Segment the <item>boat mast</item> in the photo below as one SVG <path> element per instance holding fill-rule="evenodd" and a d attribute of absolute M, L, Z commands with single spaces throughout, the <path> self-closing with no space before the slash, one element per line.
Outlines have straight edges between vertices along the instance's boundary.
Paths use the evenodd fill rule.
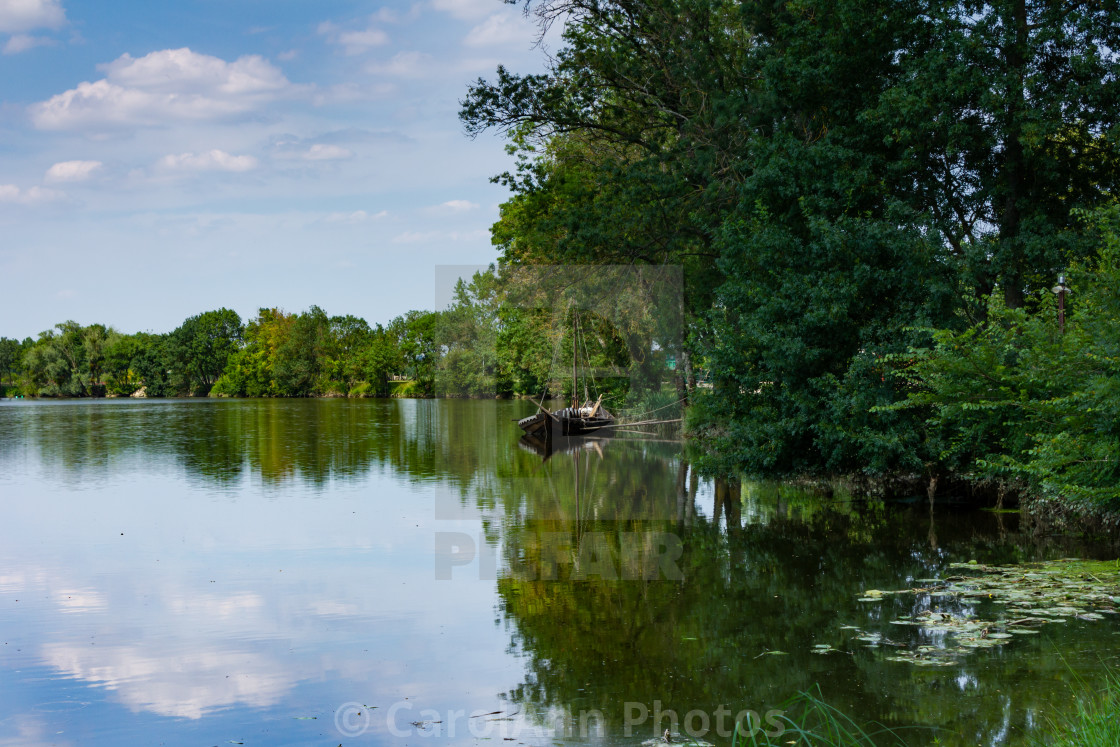
<path fill-rule="evenodd" d="M 572 326 L 573 348 L 573 360 L 572 364 L 573 372 L 572 406 L 574 410 L 578 408 L 578 391 L 577 368 L 576 326 L 576 319 L 575 312 L 573 309 Z M 577 417 L 579 413 L 574 413 Z"/>

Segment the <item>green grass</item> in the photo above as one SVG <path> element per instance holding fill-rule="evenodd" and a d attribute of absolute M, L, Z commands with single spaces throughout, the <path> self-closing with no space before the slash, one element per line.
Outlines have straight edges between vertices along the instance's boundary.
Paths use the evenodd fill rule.
<path fill-rule="evenodd" d="M 394 381 L 390 382 L 390 397 L 403 398 L 421 397 L 425 396 L 418 382 L 410 380 L 404 381 Z"/>
<path fill-rule="evenodd" d="M 750 733 L 742 733 L 737 723 L 731 747 L 771 747 L 794 744 L 798 747 L 906 747 L 907 743 L 900 733 L 877 722 L 861 724 L 822 700 L 819 689 L 811 692 L 803 692 L 783 705 L 783 714 L 771 718 Z M 1110 676 L 1103 690 L 1078 699 L 1076 713 L 1062 721 L 1051 721 L 1047 732 L 1034 740 L 1036 744 L 1048 747 L 1115 747 L 1120 744 L 1120 678 Z M 906 730 L 920 729 L 932 732 L 937 730 L 925 727 L 911 727 Z M 780 734 L 776 733 L 775 721 L 784 727 Z"/>
<path fill-rule="evenodd" d="M 1110 676 L 1103 691 L 1078 699 L 1077 713 L 1064 722 L 1050 722 L 1051 733 L 1039 743 L 1054 747 L 1114 747 L 1120 744 L 1120 679 Z"/>
<path fill-rule="evenodd" d="M 795 744 L 799 747 L 906 747 L 906 742 L 897 732 L 876 722 L 860 724 L 847 715 L 823 701 L 818 687 L 815 692 L 802 692 L 786 703 L 780 716 L 774 716 L 748 734 L 741 734 L 737 723 L 731 747 L 746 747 L 771 746 Z M 783 728 L 781 732 L 772 724 L 777 721 Z"/>

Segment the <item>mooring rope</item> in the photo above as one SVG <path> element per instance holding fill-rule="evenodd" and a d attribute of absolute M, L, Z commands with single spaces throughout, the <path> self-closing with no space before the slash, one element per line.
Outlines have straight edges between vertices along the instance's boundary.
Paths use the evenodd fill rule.
<path fill-rule="evenodd" d="M 635 417 L 641 418 L 648 416 L 658 411 L 679 405 L 685 402 L 687 398 L 681 398 L 681 399 L 666 405 L 641 413 Z"/>

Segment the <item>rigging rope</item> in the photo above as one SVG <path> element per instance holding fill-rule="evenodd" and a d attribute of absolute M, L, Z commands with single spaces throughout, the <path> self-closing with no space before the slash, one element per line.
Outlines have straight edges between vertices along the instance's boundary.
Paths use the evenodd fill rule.
<path fill-rule="evenodd" d="M 639 414 L 639 415 L 634 416 L 640 419 L 658 411 L 679 405 L 685 402 L 687 398 L 681 398 L 681 399 L 666 405 Z"/>
<path fill-rule="evenodd" d="M 552 346 L 552 356 L 547 376 L 543 383 L 543 389 L 540 404 L 538 404 L 538 409 L 543 409 L 543 402 L 549 392 L 553 379 L 553 375 L 559 350 L 559 342 L 553 342 Z"/>
<path fill-rule="evenodd" d="M 583 332 L 582 325 L 577 322 L 577 327 L 579 331 L 580 338 L 585 360 L 587 364 L 587 370 L 591 371 L 591 365 L 586 333 Z M 596 395 L 600 394 L 596 379 L 592 376 L 592 385 L 595 390 Z M 586 378 L 585 380 L 585 399 L 590 400 L 590 395 L 587 391 Z"/>

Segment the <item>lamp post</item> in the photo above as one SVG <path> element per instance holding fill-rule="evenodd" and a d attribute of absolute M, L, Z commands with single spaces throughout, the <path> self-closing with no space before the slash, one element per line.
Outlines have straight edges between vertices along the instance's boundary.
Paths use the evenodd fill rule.
<path fill-rule="evenodd" d="M 1058 298 L 1058 317 L 1060 334 L 1064 334 L 1065 311 L 1065 297 L 1073 291 L 1066 285 L 1066 276 L 1060 275 L 1058 279 L 1058 284 L 1052 288 L 1052 292 L 1056 294 Z"/>

